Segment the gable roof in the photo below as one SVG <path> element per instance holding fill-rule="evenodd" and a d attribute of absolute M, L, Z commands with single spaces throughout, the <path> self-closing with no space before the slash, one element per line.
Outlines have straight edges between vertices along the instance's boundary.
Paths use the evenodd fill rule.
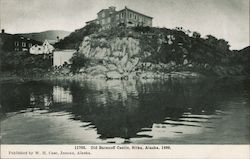
<path fill-rule="evenodd" d="M 125 6 L 125 8 L 118 11 L 113 12 L 115 13 L 122 12 L 126 10 L 128 10 L 137 14 L 139 14 L 143 16 L 147 17 L 151 19 L 153 19 L 153 17 L 149 16 L 139 12 L 133 10 L 128 8 Z M 110 9 L 104 9 L 100 10 L 97 14 L 98 14 L 103 11 L 108 10 Z M 92 21 L 87 21 L 90 22 Z"/>
<path fill-rule="evenodd" d="M 128 10 L 137 14 L 139 14 L 143 16 L 147 17 L 151 19 L 152 19 L 154 18 L 147 15 L 141 13 L 133 10 L 126 7 L 125 8 L 117 12 L 121 12 L 125 10 Z"/>

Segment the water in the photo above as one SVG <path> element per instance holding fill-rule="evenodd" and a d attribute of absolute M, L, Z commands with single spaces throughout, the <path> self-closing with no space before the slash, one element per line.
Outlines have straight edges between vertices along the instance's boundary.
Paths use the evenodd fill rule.
<path fill-rule="evenodd" d="M 206 80 L 187 80 L 151 81 L 147 80 L 143 81 L 107 81 L 97 80 L 75 81 L 33 81 L 22 83 L 2 83 L 0 91 L 1 103 L 1 144 L 87 144 L 104 143 L 169 144 L 250 144 L 250 79 L 208 79 Z"/>

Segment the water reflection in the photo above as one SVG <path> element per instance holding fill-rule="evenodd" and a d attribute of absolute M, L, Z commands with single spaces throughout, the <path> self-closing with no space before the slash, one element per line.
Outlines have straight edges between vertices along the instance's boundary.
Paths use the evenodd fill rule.
<path fill-rule="evenodd" d="M 66 143 L 70 142 L 75 143 L 126 143 L 130 142 L 135 143 L 176 143 L 179 139 L 187 143 L 201 143 L 197 139 L 202 137 L 198 134 L 207 134 L 219 133 L 220 124 L 225 119 L 236 120 L 236 124 L 228 120 L 226 124 L 236 126 L 241 122 L 249 119 L 249 91 L 246 86 L 250 84 L 244 80 L 233 80 L 223 81 L 222 80 L 211 80 L 175 81 L 104 81 L 100 80 L 90 81 L 45 81 L 21 83 L 12 83 L 2 84 L 0 92 L 1 96 L 2 128 L 2 141 L 7 144 L 15 141 L 9 139 L 14 137 L 6 129 L 15 129 L 15 124 L 10 124 L 11 120 L 18 122 L 19 118 L 29 121 L 26 117 L 29 116 L 29 120 L 48 121 L 47 126 L 51 128 L 46 128 L 46 122 L 40 125 L 45 127 L 44 130 L 48 130 L 47 134 L 55 133 L 57 139 L 52 139 L 47 135 L 43 135 L 40 142 L 49 143 Z M 249 142 L 249 127 L 247 124 L 244 128 L 242 125 L 243 136 L 241 140 L 236 142 Z M 234 114 L 236 109 L 238 113 L 242 113 L 246 117 L 235 119 L 229 115 Z M 202 141 L 205 143 L 216 142 L 215 138 L 208 135 L 207 139 Z M 28 135 L 24 130 L 23 135 L 29 136 L 34 126 L 30 125 L 25 129 L 29 130 Z M 15 143 L 29 142 L 30 143 L 38 143 L 38 141 L 23 141 L 16 137 Z M 24 113 L 26 116 L 18 116 L 17 113 Z M 233 142 L 228 139 L 224 142 Z M 40 135 L 37 131 L 34 135 Z M 56 125 L 53 127 L 48 125 Z M 237 104 L 230 104 L 233 102 Z"/>
<path fill-rule="evenodd" d="M 62 87 L 57 86 L 53 86 L 53 102 L 56 103 L 71 103 L 72 101 L 72 96 L 69 90 L 70 89 L 66 89 Z"/>

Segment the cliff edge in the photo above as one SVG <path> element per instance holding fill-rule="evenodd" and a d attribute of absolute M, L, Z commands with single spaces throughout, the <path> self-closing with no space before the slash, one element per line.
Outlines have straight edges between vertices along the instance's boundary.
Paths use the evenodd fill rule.
<path fill-rule="evenodd" d="M 232 75 L 244 75 L 249 73 L 243 65 L 249 61 L 249 56 L 247 56 L 243 63 L 237 58 L 238 54 L 228 48 L 231 48 L 226 40 L 222 39 L 218 39 L 210 34 L 202 38 L 199 33 L 179 28 L 172 29 L 162 28 L 138 27 L 129 28 L 119 27 L 110 30 L 102 31 L 98 31 L 98 26 L 87 26 L 78 32 L 83 36 L 81 41 L 77 33 L 77 32 L 68 37 L 69 40 L 63 41 L 63 47 L 67 47 L 67 41 L 70 47 L 71 46 L 78 50 L 76 54 L 72 59 L 72 68 L 76 68 L 73 72 L 78 74 L 87 75 L 94 77 L 111 79 L 142 78 L 166 78 L 175 76 L 188 77 L 195 77 L 203 75 L 225 76 Z M 74 58 L 79 60 L 79 57 L 83 57 L 84 65 L 77 66 L 78 63 L 74 63 Z M 71 44 L 73 40 L 75 44 Z"/>

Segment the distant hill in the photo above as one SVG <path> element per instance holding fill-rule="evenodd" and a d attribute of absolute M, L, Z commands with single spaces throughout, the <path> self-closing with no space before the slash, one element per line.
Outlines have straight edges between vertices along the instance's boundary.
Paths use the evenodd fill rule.
<path fill-rule="evenodd" d="M 16 34 L 18 35 L 33 39 L 38 41 L 43 42 L 47 39 L 49 42 L 53 44 L 57 42 L 58 41 L 57 37 L 58 35 L 59 39 L 64 39 L 64 37 L 68 36 L 71 32 L 60 30 L 47 30 L 49 31 L 40 32 L 30 33 L 26 33 Z"/>

